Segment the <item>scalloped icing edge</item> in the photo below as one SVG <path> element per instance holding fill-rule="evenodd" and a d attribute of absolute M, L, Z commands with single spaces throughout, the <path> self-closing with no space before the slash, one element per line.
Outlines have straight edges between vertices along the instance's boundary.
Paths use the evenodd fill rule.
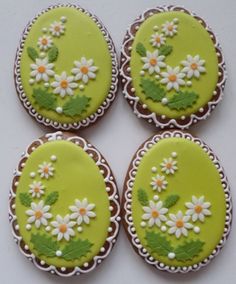
<path fill-rule="evenodd" d="M 149 138 L 137 151 L 132 160 L 125 180 L 122 202 L 122 215 L 125 229 L 129 239 L 136 252 L 149 264 L 155 267 L 156 269 L 173 273 L 186 273 L 192 271 L 197 271 L 201 268 L 209 264 L 214 257 L 220 252 L 226 241 L 231 230 L 232 216 L 232 199 L 227 178 L 221 165 L 218 159 L 208 145 L 198 138 L 194 137 L 190 134 L 179 130 L 172 130 L 168 131 L 165 131 L 160 134 L 157 134 Z M 136 232 L 133 222 L 131 209 L 132 197 L 132 188 L 134 184 L 136 173 L 143 156 L 159 141 L 166 138 L 172 138 L 174 137 L 183 138 L 192 141 L 201 147 L 206 153 L 218 171 L 220 176 L 222 186 L 225 194 L 226 210 L 226 216 L 224 232 L 221 239 L 218 244 L 209 256 L 202 261 L 191 266 L 168 266 L 163 263 L 158 261 L 153 258 L 141 244 Z"/>
<path fill-rule="evenodd" d="M 76 130 L 87 127 L 92 124 L 94 124 L 97 120 L 103 116 L 114 100 L 116 96 L 118 89 L 118 75 L 119 73 L 118 60 L 114 44 L 110 35 L 105 27 L 101 21 L 94 15 L 78 5 L 70 4 L 60 4 L 56 5 L 53 5 L 42 11 L 35 16 L 28 24 L 24 30 L 16 54 L 14 69 L 14 77 L 15 85 L 18 96 L 24 107 L 31 116 L 38 122 L 46 126 L 52 127 L 57 130 Z M 45 117 L 39 114 L 33 107 L 25 94 L 21 79 L 20 68 L 21 57 L 26 39 L 30 31 L 32 26 L 39 17 L 45 13 L 51 10 L 60 7 L 65 7 L 74 8 L 82 12 L 86 15 L 90 17 L 92 21 L 94 21 L 100 30 L 106 41 L 108 46 L 109 51 L 111 56 L 112 66 L 112 70 L 111 86 L 106 98 L 103 102 L 99 107 L 96 112 L 92 114 L 88 117 L 78 122 L 70 123 L 60 123 Z"/>
<path fill-rule="evenodd" d="M 14 172 L 14 177 L 9 196 L 9 221 L 12 228 L 12 232 L 14 239 L 22 254 L 28 258 L 35 266 L 41 270 L 46 271 L 59 276 L 72 276 L 87 273 L 95 269 L 110 253 L 117 239 L 119 231 L 121 218 L 120 215 L 120 211 L 119 194 L 115 179 L 111 170 L 107 162 L 97 149 L 84 139 L 78 136 L 69 135 L 59 131 L 54 133 L 50 133 L 32 142 L 25 152 L 22 153 L 20 161 L 17 168 Z M 83 149 L 94 161 L 100 170 L 101 174 L 103 175 L 109 200 L 109 209 L 111 213 L 110 221 L 110 225 L 108 229 L 108 235 L 105 242 L 101 248 L 99 254 L 93 257 L 91 261 L 86 263 L 81 267 L 68 268 L 62 267 L 59 268 L 52 265 L 48 265 L 35 256 L 30 250 L 19 233 L 19 226 L 17 221 L 17 217 L 15 213 L 15 200 L 18 183 L 20 177 L 26 161 L 32 152 L 36 150 L 36 148 L 48 142 L 56 140 L 63 140 L 61 139 L 74 143 Z"/>
<path fill-rule="evenodd" d="M 132 23 L 126 33 L 122 46 L 120 64 L 120 73 L 123 92 L 124 97 L 126 98 L 129 104 L 138 118 L 142 118 L 162 129 L 167 128 L 173 128 L 188 129 L 191 125 L 207 118 L 215 108 L 218 103 L 222 100 L 225 84 L 227 77 L 227 73 L 225 65 L 225 61 L 218 40 L 211 29 L 202 18 L 180 6 L 172 6 L 164 6 L 146 10 Z M 219 73 L 218 81 L 211 100 L 196 112 L 188 116 L 184 116 L 176 119 L 168 118 L 164 115 L 157 115 L 156 113 L 149 111 L 146 105 L 139 102 L 140 101 L 139 97 L 135 96 L 135 89 L 132 85 L 132 79 L 130 75 L 130 64 L 132 45 L 135 35 L 140 26 L 147 18 L 152 16 L 155 14 L 169 11 L 179 11 L 190 15 L 196 19 L 206 30 L 213 42 L 218 59 L 218 75 Z"/>

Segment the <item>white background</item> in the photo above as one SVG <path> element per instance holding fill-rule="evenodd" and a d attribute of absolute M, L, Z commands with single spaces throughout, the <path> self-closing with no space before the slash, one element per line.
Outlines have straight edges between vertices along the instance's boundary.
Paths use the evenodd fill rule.
<path fill-rule="evenodd" d="M 7 215 L 8 205 L 8 194 L 11 183 L 12 173 L 19 160 L 20 155 L 31 141 L 49 131 L 32 120 L 20 104 L 16 95 L 13 78 L 13 67 L 16 48 L 22 32 L 26 24 L 36 13 L 50 5 L 59 2 L 51 0 L 0 0 L 0 136 L 0 193 L 0 283 L 19 284 L 77 283 L 90 284 L 109 283 L 113 284 L 166 283 L 199 283 L 203 284 L 220 283 L 235 284 L 236 274 L 236 234 L 234 229 L 225 247 L 218 257 L 206 268 L 199 272 L 186 275 L 171 275 L 157 271 L 145 264 L 141 258 L 135 254 L 122 229 L 117 244 L 108 259 L 90 274 L 68 279 L 59 278 L 39 271 L 20 253 L 13 241 Z M 81 0 L 70 2 L 79 4 L 97 15 L 104 23 L 114 40 L 118 53 L 127 27 L 143 10 L 159 5 L 170 4 L 184 5 L 188 9 L 192 10 L 204 18 L 208 22 L 220 39 L 226 60 L 228 72 L 228 81 L 226 87 L 224 99 L 212 114 L 209 119 L 191 128 L 191 132 L 201 138 L 210 145 L 219 157 L 226 171 L 231 185 L 232 194 L 236 199 L 236 166 L 235 130 L 236 88 L 236 37 L 235 33 L 236 25 L 236 0 L 216 0 L 161 1 L 155 0 Z M 158 131 L 144 121 L 138 120 L 119 91 L 118 97 L 105 117 L 95 125 L 83 131 L 79 131 L 79 135 L 85 137 L 101 151 L 109 162 L 116 176 L 120 192 L 129 162 L 139 145 L 150 136 Z"/>

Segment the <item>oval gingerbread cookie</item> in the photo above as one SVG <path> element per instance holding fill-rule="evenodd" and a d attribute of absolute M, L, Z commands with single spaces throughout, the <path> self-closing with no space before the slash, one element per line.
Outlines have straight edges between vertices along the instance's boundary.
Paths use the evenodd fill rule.
<path fill-rule="evenodd" d="M 209 147 L 199 139 L 180 131 L 174 130 L 155 135 L 146 141 L 137 151 L 130 165 L 124 185 L 123 204 L 123 215 L 124 225 L 129 239 L 136 252 L 149 264 L 160 270 L 167 271 L 172 273 L 179 272 L 183 273 L 197 270 L 206 265 L 217 255 L 225 243 L 230 231 L 232 216 L 232 207 L 230 191 L 227 179 L 218 159 Z"/>
<path fill-rule="evenodd" d="M 45 136 L 34 141 L 23 154 L 15 174 L 10 195 L 9 217 L 13 232 L 14 238 L 21 252 L 40 269 L 61 276 L 70 276 L 90 272 L 108 256 L 116 241 L 119 229 L 120 215 L 119 196 L 115 180 L 110 168 L 103 156 L 90 144 L 86 140 L 68 133 L 56 132 Z"/>
<path fill-rule="evenodd" d="M 148 10 L 135 20 L 125 35 L 121 56 L 121 70 L 122 84 L 124 95 L 136 115 L 161 128 L 174 127 L 184 129 L 195 123 L 208 117 L 221 99 L 223 90 L 225 85 L 226 75 L 224 59 L 218 42 L 214 34 L 204 20 L 192 13 L 182 8 L 173 6 L 161 7 Z"/>
<path fill-rule="evenodd" d="M 59 5 L 52 6 L 38 14 L 27 26 L 24 31 L 17 52 L 15 64 L 15 83 L 17 92 L 21 102 L 30 115 L 35 118 L 38 122 L 56 129 L 66 130 L 83 128 L 97 121 L 106 111 L 114 100 L 116 94 L 118 81 L 118 64 L 114 46 L 111 38 L 106 29 L 97 17 L 78 6 L 74 5 Z"/>

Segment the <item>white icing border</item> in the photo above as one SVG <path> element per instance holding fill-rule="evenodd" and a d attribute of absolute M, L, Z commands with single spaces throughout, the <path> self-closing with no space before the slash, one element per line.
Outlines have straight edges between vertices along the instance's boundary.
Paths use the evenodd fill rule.
<path fill-rule="evenodd" d="M 126 231 L 133 246 L 135 250 L 147 263 L 152 265 L 156 268 L 163 271 L 167 271 L 171 273 L 186 273 L 192 271 L 196 271 L 205 266 L 218 254 L 224 245 L 229 234 L 231 229 L 232 217 L 232 200 L 229 186 L 227 178 L 221 165 L 218 159 L 210 148 L 204 142 L 188 133 L 185 133 L 179 130 L 172 131 L 166 131 L 160 134 L 156 134 L 146 141 L 138 150 L 132 160 L 130 166 L 129 170 L 127 174 L 124 186 L 123 201 L 122 208 L 123 206 L 123 220 L 125 224 Z M 218 244 L 209 256 L 202 261 L 198 263 L 191 266 L 175 267 L 177 266 L 168 266 L 154 259 L 141 244 L 140 240 L 137 235 L 136 230 L 133 223 L 131 207 L 132 199 L 132 190 L 134 183 L 136 174 L 140 163 L 144 155 L 156 144 L 161 140 L 167 138 L 171 138 L 174 137 L 183 138 L 193 142 L 200 146 L 207 154 L 218 171 L 221 179 L 221 183 L 224 190 L 225 195 L 226 207 L 226 216 L 224 232 L 221 239 Z"/>
<path fill-rule="evenodd" d="M 118 77 L 119 73 L 118 60 L 116 53 L 114 44 L 110 35 L 107 30 L 102 23 L 96 16 L 84 9 L 77 5 L 71 4 L 60 4 L 58 5 L 53 5 L 46 9 L 42 11 L 33 18 L 26 27 L 21 38 L 19 46 L 17 50 L 14 69 L 14 77 L 15 85 L 18 96 L 28 113 L 38 122 L 46 126 L 52 127 L 55 129 L 63 130 L 78 129 L 86 127 L 96 122 L 99 118 L 103 116 L 106 111 L 110 106 L 114 100 L 116 96 L 118 89 Z M 61 123 L 52 120 L 43 116 L 37 112 L 31 104 L 26 95 L 22 84 L 20 68 L 21 58 L 24 47 L 25 41 L 27 38 L 32 26 L 37 20 L 40 16 L 49 11 L 60 7 L 68 7 L 76 9 L 82 12 L 86 15 L 90 17 L 92 21 L 94 21 L 100 30 L 106 41 L 111 56 L 112 64 L 111 77 L 112 75 L 110 89 L 107 96 L 103 102 L 99 107 L 96 112 L 92 114 L 86 118 L 78 122 L 70 123 Z"/>
<path fill-rule="evenodd" d="M 89 143 L 84 139 L 80 137 L 71 135 L 69 138 L 67 134 L 63 135 L 63 132 L 59 132 L 47 134 L 45 136 L 34 141 L 21 156 L 21 160 L 19 163 L 18 167 L 14 172 L 14 177 L 12 187 L 9 196 L 9 221 L 12 228 L 13 237 L 21 252 L 39 269 L 45 271 L 61 276 L 72 276 L 90 272 L 96 268 L 110 253 L 116 241 L 119 232 L 120 220 L 121 220 L 120 215 L 119 192 L 113 175 L 110 168 L 102 155 Z M 83 149 L 94 161 L 99 168 L 102 175 L 103 175 L 106 186 L 106 190 L 109 197 L 109 209 L 111 213 L 110 224 L 108 230 L 108 235 L 103 246 L 100 250 L 100 253 L 94 257 L 89 263 L 84 263 L 83 267 L 68 268 L 58 268 L 52 265 L 48 265 L 42 261 L 29 251 L 24 241 L 19 232 L 19 226 L 17 222 L 17 217 L 15 213 L 15 200 L 18 183 L 20 177 L 26 161 L 34 150 L 45 143 L 57 140 L 63 140 L 70 141 Z"/>
<path fill-rule="evenodd" d="M 150 123 L 154 123 L 156 127 L 165 128 L 173 128 L 188 129 L 191 125 L 207 118 L 221 100 L 223 96 L 223 92 L 227 76 L 225 65 L 225 61 L 222 53 L 220 45 L 212 30 L 202 18 L 180 6 L 163 6 L 147 10 L 136 19 L 131 25 L 127 31 L 122 47 L 121 52 L 120 75 L 122 84 L 123 94 L 137 116 L 146 120 Z M 189 116 L 185 116 L 175 119 L 168 118 L 164 115 L 158 115 L 155 113 L 148 110 L 147 105 L 143 104 L 142 103 L 138 96 L 135 96 L 135 89 L 132 85 L 132 78 L 130 72 L 131 70 L 130 65 L 132 45 L 137 31 L 142 23 L 148 18 L 157 13 L 167 12 L 170 11 L 178 11 L 186 13 L 192 16 L 200 23 L 201 23 L 208 33 L 215 47 L 218 60 L 218 67 L 219 74 L 218 81 L 211 100 L 197 111 Z"/>

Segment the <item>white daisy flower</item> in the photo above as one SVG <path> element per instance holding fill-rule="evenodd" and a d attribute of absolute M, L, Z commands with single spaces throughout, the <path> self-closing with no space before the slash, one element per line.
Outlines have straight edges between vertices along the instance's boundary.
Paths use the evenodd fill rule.
<path fill-rule="evenodd" d="M 152 45 L 152 46 L 160 48 L 159 47 L 164 44 L 165 44 L 166 39 L 163 34 L 156 33 L 152 35 L 150 41 L 150 42 Z"/>
<path fill-rule="evenodd" d="M 31 64 L 30 66 L 32 70 L 30 74 L 31 77 L 35 77 L 36 81 L 39 82 L 42 80 L 46 82 L 50 81 L 49 80 L 49 76 L 54 76 L 54 71 L 51 69 L 55 66 L 54 65 L 53 63 L 48 63 L 48 59 L 47 57 L 43 59 L 36 59 L 36 63 L 35 64 Z"/>
<path fill-rule="evenodd" d="M 200 77 L 200 73 L 204 73 L 206 70 L 204 66 L 205 62 L 205 60 L 200 59 L 200 57 L 201 56 L 197 55 L 194 57 L 190 55 L 187 55 L 187 59 L 181 62 L 181 63 L 184 67 L 182 71 L 182 72 L 186 73 L 188 79 L 189 78 L 195 77 L 198 78 Z"/>
<path fill-rule="evenodd" d="M 72 76 L 67 76 L 67 74 L 66 72 L 62 72 L 61 76 L 57 75 L 55 75 L 55 80 L 57 81 L 52 82 L 51 85 L 54 89 L 54 93 L 57 94 L 61 94 L 59 95 L 63 98 L 67 94 L 71 96 L 73 95 L 73 89 L 77 88 L 78 86 L 78 84 L 74 82 L 74 77 Z"/>
<path fill-rule="evenodd" d="M 161 191 L 166 189 L 168 183 L 165 178 L 165 176 L 160 176 L 162 175 L 157 174 L 156 177 L 152 177 L 152 180 L 150 184 L 152 186 L 153 190 L 158 190 L 158 192 L 162 192 Z"/>
<path fill-rule="evenodd" d="M 93 79 L 96 78 L 96 74 L 95 73 L 98 69 L 98 67 L 94 66 L 93 63 L 94 63 L 93 59 L 91 59 L 87 60 L 84 56 L 83 58 L 82 56 L 81 61 L 74 61 L 75 68 L 72 69 L 72 72 L 75 76 L 75 81 L 82 80 L 86 85 L 89 80 L 89 79 Z"/>
<path fill-rule="evenodd" d="M 164 55 L 159 55 L 159 51 L 157 50 L 156 50 L 152 53 L 148 51 L 146 53 L 146 57 L 142 57 L 141 59 L 144 63 L 142 69 L 147 70 L 148 70 L 149 74 L 153 74 L 154 72 L 159 73 L 161 68 L 165 67 L 167 65 L 162 61 L 166 58 L 165 57 Z"/>
<path fill-rule="evenodd" d="M 32 196 L 33 198 L 35 197 L 40 198 L 42 194 L 43 195 L 44 194 L 44 190 L 45 188 L 43 184 L 42 183 L 42 182 L 33 181 L 33 183 L 29 185 L 30 189 L 29 192 Z"/>
<path fill-rule="evenodd" d="M 162 25 L 162 30 L 166 36 L 173 37 L 176 33 L 177 35 L 177 30 L 178 26 L 176 25 L 175 25 L 174 21 L 166 21 L 165 24 Z"/>
<path fill-rule="evenodd" d="M 39 173 L 41 178 L 49 179 L 49 178 L 53 176 L 54 169 L 51 163 L 43 162 L 40 166 L 39 164 L 39 168 L 38 173 Z"/>
<path fill-rule="evenodd" d="M 189 202 L 185 203 L 185 205 L 188 209 L 185 214 L 191 216 L 193 222 L 196 222 L 197 220 L 201 220 L 199 221 L 204 222 L 205 218 L 205 216 L 210 216 L 211 214 L 209 208 L 211 205 L 211 203 L 209 202 L 204 202 L 205 198 L 206 197 L 202 196 L 198 199 L 197 197 L 193 196 L 192 197 L 192 202 Z"/>
<path fill-rule="evenodd" d="M 52 38 L 49 36 L 44 35 L 41 37 L 39 37 L 38 41 L 38 45 L 39 49 L 45 51 L 52 47 L 53 43 Z"/>
<path fill-rule="evenodd" d="M 73 212 L 70 217 L 72 218 L 70 219 L 77 219 L 77 224 L 79 225 L 83 222 L 87 224 L 89 224 L 90 220 L 90 218 L 92 218 L 96 217 L 96 214 L 92 211 L 95 207 L 95 204 L 89 204 L 86 198 L 85 198 L 81 201 L 77 199 L 75 201 L 75 205 L 69 207 L 69 209 Z"/>
<path fill-rule="evenodd" d="M 148 206 L 144 206 L 143 209 L 145 213 L 145 214 L 142 215 L 142 219 L 144 220 L 148 220 L 148 226 L 151 227 L 155 224 L 156 225 L 159 227 L 160 227 L 162 222 L 166 222 L 167 220 L 166 216 L 164 215 L 169 211 L 167 210 L 169 209 L 161 207 L 163 206 L 163 202 L 161 201 L 154 203 L 153 201 L 149 201 L 149 208 Z"/>
<path fill-rule="evenodd" d="M 162 72 L 161 75 L 164 78 L 159 81 L 163 84 L 167 84 L 167 90 L 175 89 L 177 91 L 179 90 L 179 86 L 184 85 L 185 85 L 185 81 L 182 79 L 185 77 L 185 73 L 181 72 L 180 71 L 180 67 L 178 66 L 174 68 L 167 66 L 167 72 Z"/>
<path fill-rule="evenodd" d="M 190 220 L 190 216 L 184 216 L 182 212 L 183 211 L 177 211 L 179 212 L 175 215 L 173 214 L 169 214 L 170 220 L 165 223 L 170 227 L 168 231 L 169 234 L 175 234 L 176 238 L 180 238 L 181 235 L 188 236 L 188 229 L 192 229 L 193 227 L 194 226 L 190 223 L 187 222 Z"/>
<path fill-rule="evenodd" d="M 67 241 L 69 241 L 71 236 L 75 236 L 75 233 L 73 229 L 71 229 L 75 226 L 76 222 L 72 221 L 70 221 L 70 216 L 68 215 L 67 214 L 64 218 L 59 215 L 56 216 L 56 221 L 52 221 L 51 224 L 55 229 L 52 230 L 52 235 L 57 235 L 57 240 L 59 241 L 63 239 L 63 238 Z"/>
<path fill-rule="evenodd" d="M 52 35 L 56 37 L 60 37 L 63 33 L 64 35 L 65 30 L 65 26 L 60 22 L 57 21 L 53 22 L 50 26 L 49 30 Z"/>
<path fill-rule="evenodd" d="M 165 174 L 174 174 L 177 169 L 178 171 L 177 163 L 178 162 L 174 160 L 170 157 L 171 158 L 166 158 L 162 160 L 164 161 L 160 164 L 162 172 L 165 172 Z"/>
<path fill-rule="evenodd" d="M 50 219 L 52 216 L 52 214 L 47 212 L 50 210 L 50 206 L 48 205 L 44 206 L 44 201 L 41 200 L 38 204 L 37 204 L 33 202 L 31 204 L 31 209 L 26 211 L 26 213 L 29 217 L 30 216 L 27 221 L 29 223 L 35 223 L 36 228 L 38 228 L 42 225 L 41 224 L 46 227 L 48 223 L 47 219 Z"/>

